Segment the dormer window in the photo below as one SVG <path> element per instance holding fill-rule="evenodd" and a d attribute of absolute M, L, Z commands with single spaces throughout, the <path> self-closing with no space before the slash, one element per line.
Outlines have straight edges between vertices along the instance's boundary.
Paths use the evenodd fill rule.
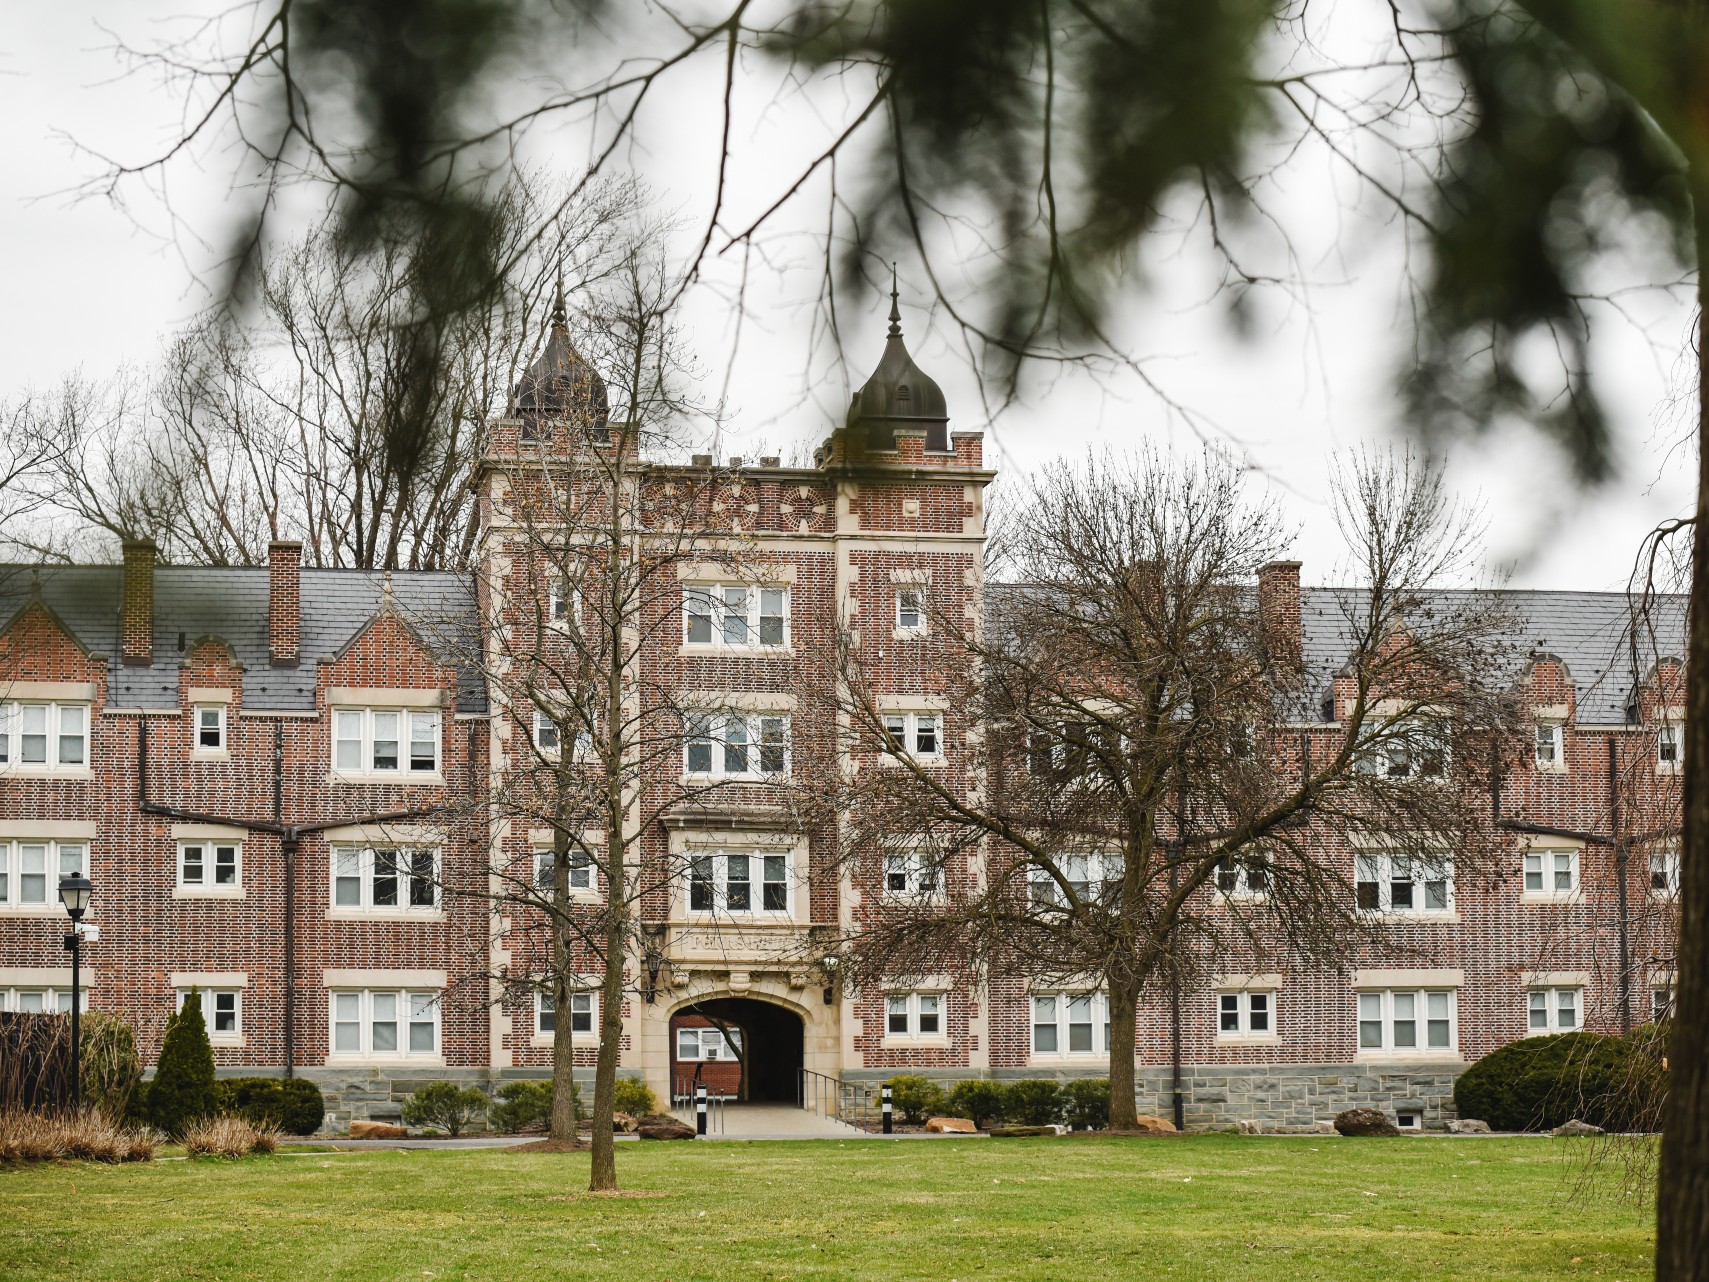
<path fill-rule="evenodd" d="M 1657 773 L 1674 774 L 1681 770 L 1684 757 L 1684 727 L 1679 721 L 1669 721 L 1659 725 L 1656 743 Z"/>
<path fill-rule="evenodd" d="M 89 705 L 84 703 L 38 702 L 0 703 L 0 770 L 15 769 L 27 772 L 83 772 L 88 766 Z"/>
<path fill-rule="evenodd" d="M 334 769 L 344 775 L 375 775 L 404 778 L 437 776 L 440 766 L 441 713 L 388 708 L 338 708 L 333 711 Z"/>
<path fill-rule="evenodd" d="M 199 754 L 213 754 L 226 752 L 226 729 L 227 707 L 222 704 L 204 704 L 194 707 L 195 729 L 194 751 Z"/>
<path fill-rule="evenodd" d="M 1564 742 L 1564 726 L 1558 721 L 1537 722 L 1535 729 L 1535 765 L 1539 771 L 1563 771 L 1565 767 Z"/>

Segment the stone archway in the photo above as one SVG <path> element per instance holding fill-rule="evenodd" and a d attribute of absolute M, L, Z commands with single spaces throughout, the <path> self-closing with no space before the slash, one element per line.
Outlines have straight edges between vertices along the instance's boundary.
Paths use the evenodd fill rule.
<path fill-rule="evenodd" d="M 710 995 L 681 1003 L 671 1013 L 668 1025 L 671 1082 L 703 1082 L 711 1092 L 746 1102 L 796 1102 L 800 1070 L 804 1066 L 806 1029 L 804 1017 L 787 1005 L 750 996 Z"/>

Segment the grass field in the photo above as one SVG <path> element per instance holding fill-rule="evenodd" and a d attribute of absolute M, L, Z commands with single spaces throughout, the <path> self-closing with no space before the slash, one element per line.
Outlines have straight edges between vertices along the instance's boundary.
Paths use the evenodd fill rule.
<path fill-rule="evenodd" d="M 228 1162 L 207 1159 L 118 1167 L 73 1164 L 0 1171 L 0 1279 L 417 1279 L 769 1280 L 836 1279 L 1209 1279 L 1262 1282 L 1272 1279 L 1642 1279 L 1650 1276 L 1651 1218 L 1610 1185 L 1585 1187 L 1582 1142 L 1541 1139 L 1276 1139 L 1211 1136 L 1173 1140 L 1053 1139 L 630 1145 L 618 1153 L 627 1196 L 588 1196 L 586 1155 L 509 1154 L 500 1151 L 319 1153 Z"/>

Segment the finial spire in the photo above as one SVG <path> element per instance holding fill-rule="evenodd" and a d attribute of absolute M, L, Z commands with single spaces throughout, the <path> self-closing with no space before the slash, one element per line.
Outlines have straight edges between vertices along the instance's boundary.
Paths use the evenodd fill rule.
<path fill-rule="evenodd" d="M 567 324 L 567 312 L 561 262 L 557 270 L 555 300 L 551 320 L 554 325 L 562 325 Z"/>
<path fill-rule="evenodd" d="M 896 263 L 892 262 L 892 287 L 891 296 L 892 304 L 889 315 L 889 325 L 888 334 L 892 337 L 901 337 L 899 303 L 899 293 L 897 285 Z"/>

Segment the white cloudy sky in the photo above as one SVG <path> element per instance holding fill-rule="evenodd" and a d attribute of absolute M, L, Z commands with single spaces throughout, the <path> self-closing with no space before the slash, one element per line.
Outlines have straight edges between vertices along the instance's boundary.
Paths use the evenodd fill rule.
<path fill-rule="evenodd" d="M 140 158 L 173 133 L 184 103 L 147 76 L 120 77 L 112 34 L 145 43 L 209 0 L 68 0 L 10 7 L 0 51 L 0 243 L 5 246 L 7 305 L 0 313 L 0 393 L 52 382 L 74 366 L 97 376 L 125 362 L 149 362 L 168 333 L 206 303 L 205 271 L 229 210 L 229 156 L 215 149 L 173 172 L 168 203 L 137 185 L 124 206 L 65 194 L 101 169 L 66 138 L 126 161 Z M 1398 243 L 1376 223 L 1345 213 L 1341 175 L 1309 162 L 1279 192 L 1315 284 L 1311 312 L 1266 303 L 1246 341 L 1231 339 L 1209 308 L 1201 257 L 1160 252 L 1148 266 L 1152 289 L 1135 294 L 1117 328 L 1161 382 L 1243 450 L 1300 525 L 1298 547 L 1308 582 L 1333 579 L 1340 553 L 1326 498 L 1327 459 L 1340 448 L 1399 439 L 1390 379 L 1405 333 Z M 1599 367 L 1615 418 L 1621 475 L 1602 492 L 1577 493 L 1545 445 L 1520 433 L 1453 453 L 1451 479 L 1490 512 L 1490 568 L 1518 586 L 1612 588 L 1624 585 L 1639 539 L 1657 521 L 1686 509 L 1693 461 L 1679 450 L 1683 348 L 1691 319 L 1684 305 L 1650 298 L 1638 305 L 1648 333 L 1611 323 L 1599 332 Z M 740 262 L 718 260 L 687 313 L 713 396 L 729 389 L 729 454 L 820 440 L 882 349 L 884 301 L 875 295 L 840 301 L 847 368 L 811 337 L 817 261 L 812 236 L 824 206 L 810 187 L 807 202 L 784 218 L 764 264 L 750 260 L 741 324 L 730 301 Z M 989 454 L 1013 478 L 1059 455 L 1149 440 L 1191 450 L 1195 438 L 1142 388 L 1068 373 L 1029 388 L 1027 402 L 987 422 L 972 376 L 929 311 L 908 303 L 926 297 L 919 267 L 899 245 L 906 331 L 917 360 L 946 386 L 955 427 L 985 427 Z M 835 89 L 784 92 L 757 66 L 741 86 L 732 171 L 737 213 L 763 206 L 837 113 Z M 715 68 L 687 71 L 642 123 L 645 145 L 625 157 L 689 223 L 704 216 L 716 159 Z M 574 166 L 585 154 L 586 135 L 568 125 L 531 137 L 529 159 L 550 168 Z"/>

